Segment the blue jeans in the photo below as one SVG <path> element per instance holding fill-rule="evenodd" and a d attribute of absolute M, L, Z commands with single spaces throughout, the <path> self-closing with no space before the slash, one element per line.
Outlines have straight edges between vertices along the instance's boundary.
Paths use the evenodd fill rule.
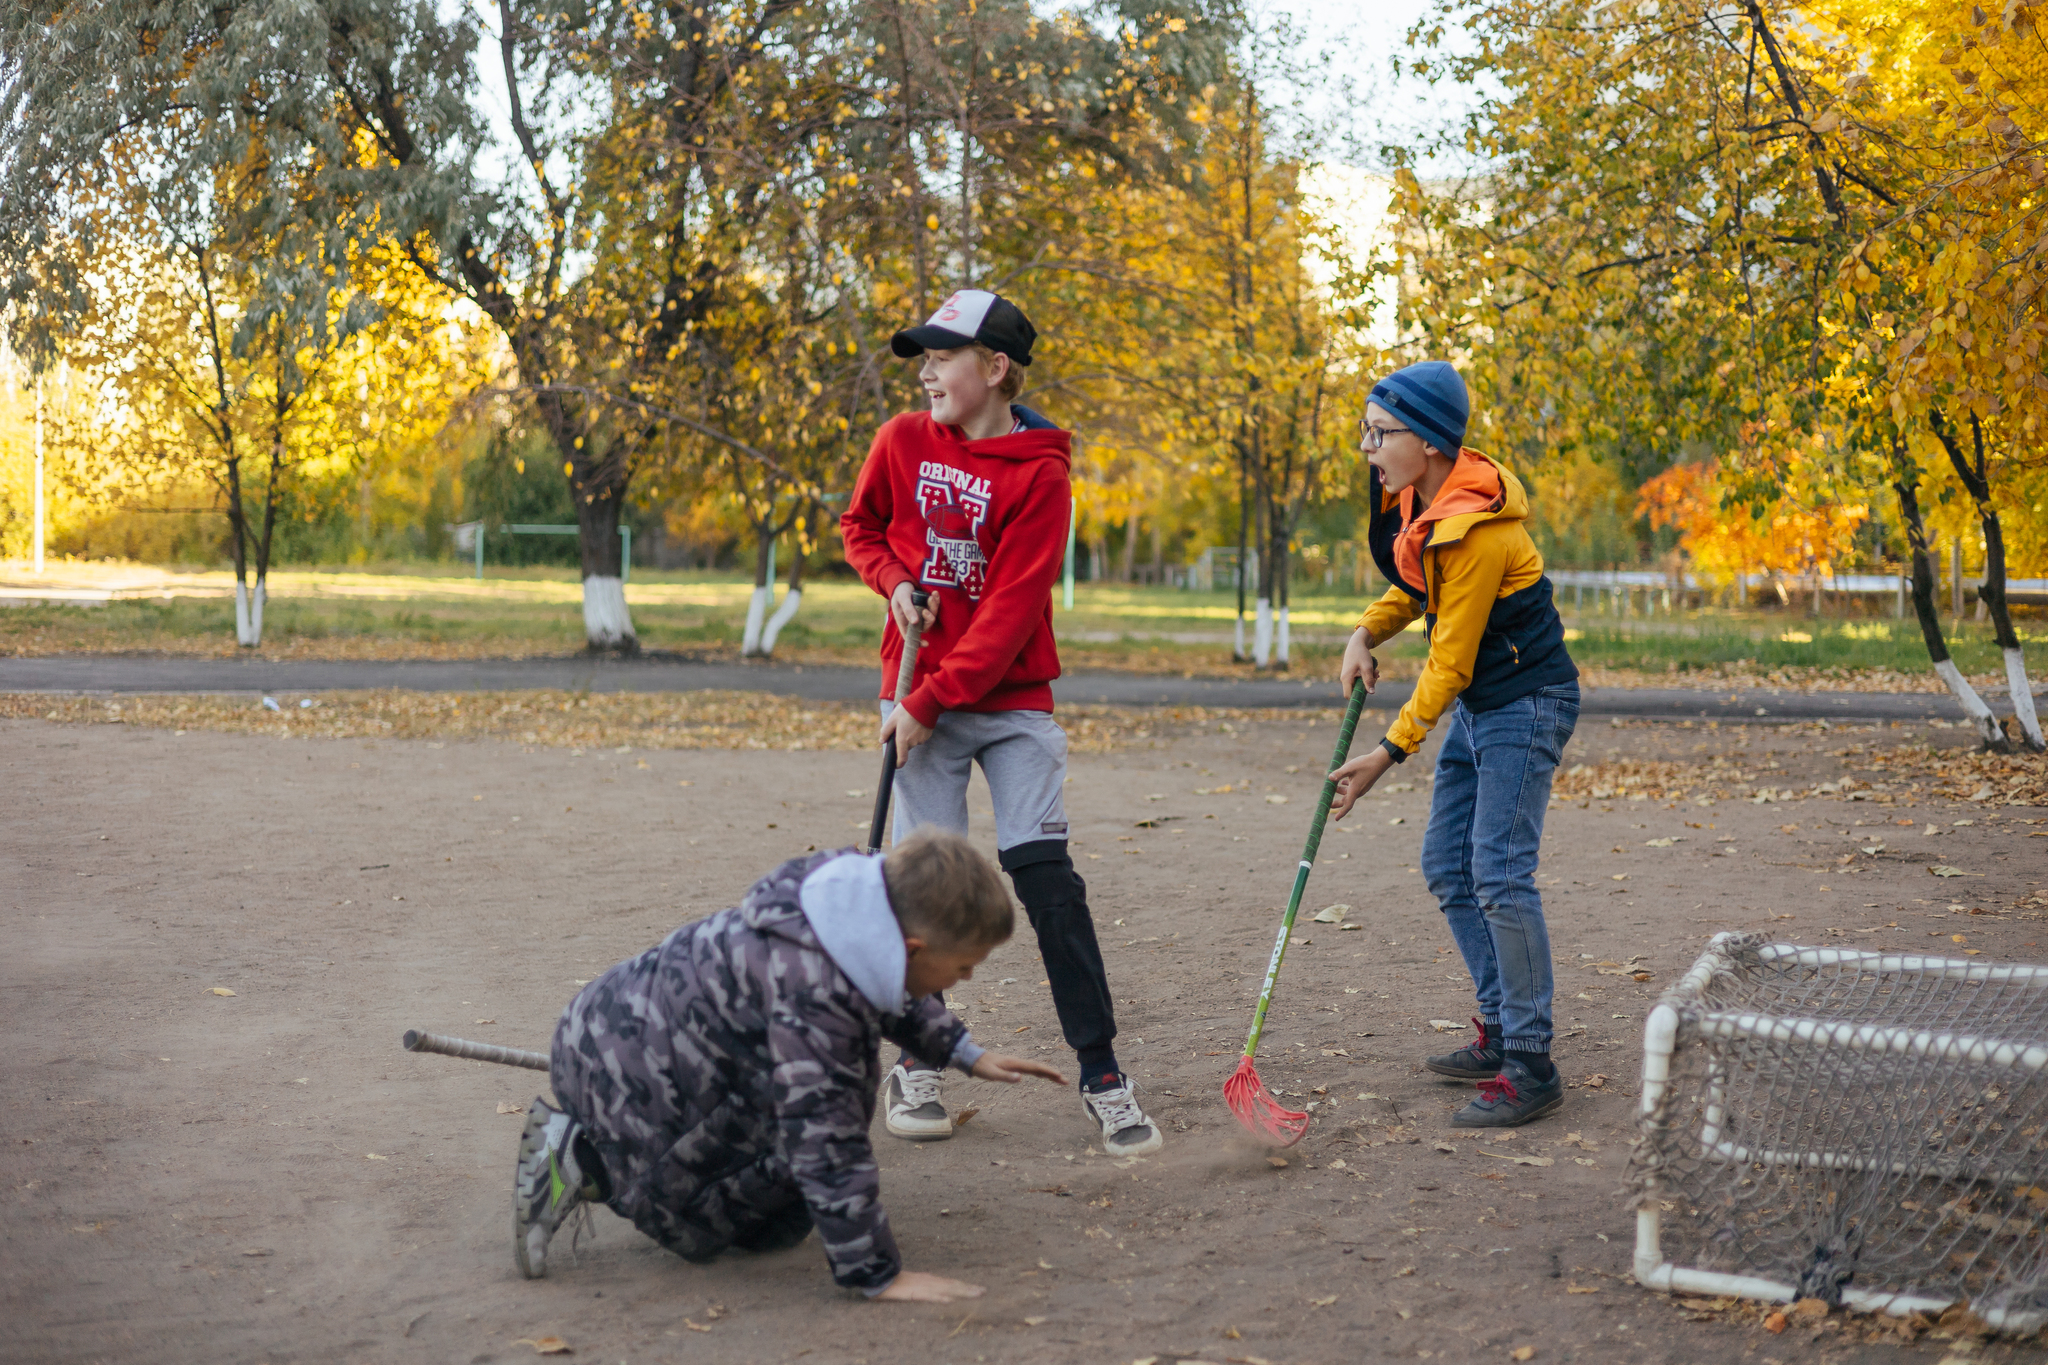
<path fill-rule="evenodd" d="M 1549 686 L 1497 709 L 1474 713 L 1459 700 L 1449 711 L 1436 768 L 1432 806 L 1420 862 L 1430 892 L 1437 897 L 1475 986 L 1481 1018 L 1500 1030 L 1506 1051 L 1548 1052 L 1552 1038 L 1553 969 L 1550 944 L 1535 879 L 1543 822 L 1556 766 L 1577 722 L 1580 694 L 1577 682 Z"/>

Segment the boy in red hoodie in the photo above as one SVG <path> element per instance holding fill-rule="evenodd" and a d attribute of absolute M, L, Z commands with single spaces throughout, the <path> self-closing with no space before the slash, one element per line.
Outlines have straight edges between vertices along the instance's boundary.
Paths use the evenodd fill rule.
<path fill-rule="evenodd" d="M 1066 737 L 1052 718 L 1051 682 L 1061 672 L 1052 627 L 1051 591 L 1062 564 L 1071 512 L 1071 434 L 1013 400 L 1021 391 L 1036 331 L 1015 304 L 987 291 L 965 290 L 951 296 L 925 324 L 896 333 L 891 347 L 900 358 L 924 357 L 920 373 L 931 409 L 897 416 L 879 429 L 841 524 L 849 563 L 890 605 L 882 648 L 882 739 L 894 736 L 899 757 L 894 823 L 898 836 L 925 824 L 967 833 L 966 791 L 972 765 L 980 763 L 994 800 L 999 856 L 1037 936 L 1065 1039 L 1078 1053 L 1085 1109 L 1112 1155 L 1144 1155 L 1164 1145 L 1159 1128 L 1143 1111 L 1115 1056 L 1113 1004 L 1082 881 L 1067 854 Z M 885 1127 L 899 1138 L 929 1141 L 951 1137 L 954 1127 L 941 1099 L 940 1072 L 905 1053 L 884 1083 Z M 929 592 L 912 690 L 898 708 L 892 694 L 916 586 Z"/>

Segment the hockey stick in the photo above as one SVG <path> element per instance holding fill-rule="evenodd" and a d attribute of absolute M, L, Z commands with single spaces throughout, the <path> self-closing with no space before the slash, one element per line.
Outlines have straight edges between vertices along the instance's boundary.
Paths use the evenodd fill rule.
<path fill-rule="evenodd" d="M 1274 1100 L 1258 1077 L 1254 1061 L 1278 975 L 1336 791 L 1336 780 L 1326 778 L 1313 818 L 1239 1066 L 1223 1087 L 1227 1105 L 1252 1134 L 1277 1146 L 1292 1146 L 1306 1131 L 1308 1114 L 1287 1109 Z M 1366 695 L 1363 679 L 1355 681 L 1329 770 L 1333 771 L 1346 761 Z"/>
<path fill-rule="evenodd" d="M 434 1053 L 542 1071 L 550 1070 L 549 1056 L 540 1052 L 476 1042 L 414 1030 L 407 1030 L 401 1039 L 407 1051 Z"/>
<path fill-rule="evenodd" d="M 917 654 L 921 644 L 922 612 L 930 599 L 930 593 L 914 588 L 911 597 L 914 612 L 911 625 L 905 632 L 894 701 L 900 707 L 911 691 Z M 884 759 L 868 841 L 863 852 L 872 853 L 880 850 L 897 765 L 897 752 L 893 732 L 884 746 Z"/>

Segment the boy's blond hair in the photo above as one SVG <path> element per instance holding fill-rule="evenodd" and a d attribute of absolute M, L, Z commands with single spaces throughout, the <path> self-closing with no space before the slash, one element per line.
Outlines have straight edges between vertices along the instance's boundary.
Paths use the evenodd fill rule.
<path fill-rule="evenodd" d="M 922 826 L 887 853 L 882 870 L 890 901 L 905 935 L 918 936 L 937 949 L 990 948 L 1010 938 L 1015 924 L 1010 896 L 995 868 L 961 835 L 929 826 Z"/>
<path fill-rule="evenodd" d="M 1014 401 L 1024 389 L 1026 380 L 1024 369 L 1012 357 L 1008 369 L 998 387 L 999 394 L 1006 403 Z M 972 347 L 985 376 L 993 370 L 998 352 L 982 344 L 974 343 Z"/>

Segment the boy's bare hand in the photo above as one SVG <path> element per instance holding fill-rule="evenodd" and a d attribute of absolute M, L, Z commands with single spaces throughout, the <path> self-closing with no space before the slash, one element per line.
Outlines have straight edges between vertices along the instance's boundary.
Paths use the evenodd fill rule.
<path fill-rule="evenodd" d="M 913 583 L 907 580 L 897 586 L 890 598 L 890 609 L 900 632 L 907 634 L 912 622 L 918 619 L 919 613 L 912 603 Z M 940 598 L 937 592 L 932 592 L 922 612 L 921 629 L 929 629 L 935 624 L 939 610 Z"/>
<path fill-rule="evenodd" d="M 1063 1086 L 1067 1084 L 1066 1078 L 1055 1068 L 1034 1060 L 985 1052 L 972 1067 L 971 1074 L 978 1079 L 1015 1084 L 1027 1075 L 1035 1075 Z"/>
<path fill-rule="evenodd" d="M 962 1299 L 978 1298 L 985 1293 L 984 1287 L 928 1273 L 904 1270 L 900 1272 L 889 1285 L 874 1297 L 879 1301 L 947 1303 Z"/>
<path fill-rule="evenodd" d="M 912 749 L 931 738 L 935 731 L 923 726 L 904 706 L 895 706 L 881 725 L 878 743 L 886 743 L 892 734 L 896 737 L 897 767 L 901 767 L 906 762 Z"/>
<path fill-rule="evenodd" d="M 1393 760 L 1384 747 L 1376 744 L 1366 754 L 1351 759 L 1327 776 L 1337 781 L 1337 792 L 1330 811 L 1331 819 L 1342 819 L 1356 801 L 1366 793 L 1392 765 Z"/>
<path fill-rule="evenodd" d="M 1377 663 L 1371 652 L 1372 640 L 1365 628 L 1360 626 L 1352 635 L 1346 645 L 1340 670 L 1340 684 L 1346 698 L 1350 695 L 1354 678 L 1363 678 L 1367 694 L 1374 693 L 1377 681 Z"/>

